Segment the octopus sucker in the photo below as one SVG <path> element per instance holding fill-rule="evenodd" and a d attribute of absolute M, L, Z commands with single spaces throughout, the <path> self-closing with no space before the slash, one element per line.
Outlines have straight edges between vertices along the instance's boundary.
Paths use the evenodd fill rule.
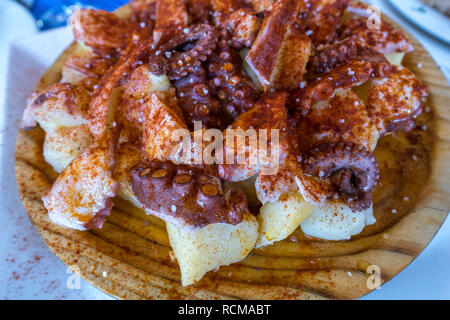
<path fill-rule="evenodd" d="M 221 30 L 220 37 L 218 43 L 218 47 L 211 56 L 207 64 L 208 76 L 212 87 L 214 87 L 221 102 L 228 114 L 234 118 L 251 108 L 260 95 L 249 77 L 241 67 L 242 62 L 240 56 L 232 47 L 229 42 L 230 36 L 226 30 Z"/>
<path fill-rule="evenodd" d="M 176 89 L 177 96 L 179 105 L 183 111 L 187 124 L 192 130 L 193 126 L 193 121 L 202 121 L 204 125 L 210 128 L 222 128 L 225 122 L 222 116 L 220 100 L 216 97 L 214 89 L 208 82 L 206 76 L 206 72 L 202 66 L 195 68 L 189 75 L 173 82 Z"/>
<path fill-rule="evenodd" d="M 383 78 L 389 76 L 390 72 L 390 64 L 384 55 L 353 38 L 348 38 L 329 45 L 319 47 L 310 61 L 310 66 L 315 74 L 319 75 L 330 72 L 333 68 L 350 63 L 354 60 L 361 60 L 371 64 L 375 78 Z"/>
<path fill-rule="evenodd" d="M 206 61 L 216 47 L 218 36 L 216 29 L 212 26 L 207 24 L 199 24 L 184 28 L 181 32 L 171 39 L 160 46 L 157 52 L 167 58 L 167 74 L 170 80 L 178 80 L 192 72 L 195 68 L 201 66 L 202 62 Z"/>
<path fill-rule="evenodd" d="M 290 104 L 291 108 L 295 108 L 304 114 L 307 114 L 314 103 L 320 100 L 325 100 L 331 97 L 336 89 L 348 89 L 360 85 L 369 80 L 375 78 L 386 78 L 390 76 L 392 67 L 388 61 L 383 55 L 372 49 L 363 45 L 352 39 L 348 39 L 332 45 L 322 47 L 311 60 L 310 67 L 314 75 L 313 79 L 302 88 L 298 89 L 291 94 L 290 99 Z"/>
<path fill-rule="evenodd" d="M 322 46 L 317 48 L 315 54 L 311 58 L 309 64 L 313 71 L 318 74 L 328 72 L 334 67 L 342 64 L 346 62 L 350 59 L 355 58 L 359 51 L 361 47 L 358 43 L 358 41 L 352 38 L 348 38 L 333 44 L 324 46 Z"/>
<path fill-rule="evenodd" d="M 164 220 L 180 227 L 198 228 L 214 223 L 224 223 L 235 225 L 242 221 L 244 214 L 249 213 L 247 199 L 240 189 L 228 189 L 222 183 L 221 179 L 214 173 L 186 165 L 176 165 L 169 161 L 162 162 L 154 160 L 149 162 L 139 164 L 131 169 L 131 186 L 139 201 L 147 211 L 158 216 Z"/>
<path fill-rule="evenodd" d="M 370 195 L 376 185 L 379 178 L 379 171 L 377 162 L 373 154 L 368 150 L 356 144 L 339 142 L 341 143 L 323 143 L 302 155 L 302 166 L 305 173 L 323 179 L 330 179 L 336 189 L 336 192 L 345 198 L 349 207 L 354 211 L 362 211 L 368 209 L 372 204 L 372 199 Z"/>

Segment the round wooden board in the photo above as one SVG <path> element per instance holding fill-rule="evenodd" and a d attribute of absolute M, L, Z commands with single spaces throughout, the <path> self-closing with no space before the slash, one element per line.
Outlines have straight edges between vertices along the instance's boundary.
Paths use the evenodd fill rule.
<path fill-rule="evenodd" d="M 388 281 L 408 265 L 429 243 L 445 220 L 450 208 L 450 165 L 450 111 L 448 107 L 450 92 L 445 79 L 431 57 L 419 43 L 410 37 L 416 51 L 407 55 L 403 63 L 428 85 L 431 95 L 427 105 L 431 111 L 420 117 L 419 124 L 427 126 L 418 134 L 414 133 L 419 142 L 413 147 L 404 142 L 412 140 L 410 135 L 397 135 L 383 138 L 378 149 L 384 150 L 393 155 L 391 160 L 399 158 L 414 149 L 420 149 L 423 156 L 416 162 L 403 160 L 398 172 L 387 166 L 381 165 L 381 179 L 387 183 L 375 191 L 375 216 L 393 217 L 377 225 L 366 228 L 361 235 L 348 241 L 322 241 L 305 238 L 298 229 L 292 237 L 261 250 L 256 250 L 241 263 L 221 268 L 217 271 L 208 273 L 198 284 L 188 287 L 181 287 L 178 265 L 171 257 L 169 244 L 164 222 L 156 218 L 147 216 L 139 209 L 118 199 L 115 208 L 102 229 L 82 232 L 62 228 L 50 222 L 40 199 L 57 175 L 43 159 L 42 152 L 44 133 L 40 128 L 18 132 L 16 155 L 16 174 L 22 201 L 32 221 L 49 247 L 62 261 L 86 280 L 111 295 L 125 299 L 327 299 L 354 299 L 369 293 L 367 267 L 373 265 L 380 267 L 382 283 Z M 58 59 L 42 78 L 35 90 L 41 90 L 50 84 L 59 81 L 61 65 L 73 49 L 73 44 Z M 410 201 L 404 201 L 406 194 L 410 196 Z"/>

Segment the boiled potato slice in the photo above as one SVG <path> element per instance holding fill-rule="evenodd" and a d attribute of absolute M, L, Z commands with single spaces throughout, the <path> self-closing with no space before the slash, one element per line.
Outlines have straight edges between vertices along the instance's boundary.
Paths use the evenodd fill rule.
<path fill-rule="evenodd" d="M 318 238 L 328 240 L 348 240 L 351 236 L 359 234 L 363 230 L 365 226 L 375 223 L 375 219 L 373 216 L 373 209 L 372 207 L 365 211 L 361 212 L 354 212 L 345 204 L 339 200 L 330 200 L 325 203 L 323 207 L 315 207 L 311 214 L 301 223 L 301 229 L 306 234 Z"/>
<path fill-rule="evenodd" d="M 279 200 L 275 202 L 269 202 L 262 206 L 260 213 L 257 218 L 260 226 L 260 235 L 255 248 L 266 246 L 286 238 L 299 226 L 301 222 L 309 216 L 313 210 L 314 206 L 305 201 L 303 197 L 297 192 L 282 195 Z"/>
<path fill-rule="evenodd" d="M 394 52 L 386 54 L 385 55 L 386 59 L 393 65 L 401 66 L 402 64 L 403 59 L 405 55 L 405 53 L 401 52 Z"/>
<path fill-rule="evenodd" d="M 67 64 L 67 59 L 62 68 L 61 73 L 61 78 L 60 82 L 63 83 L 77 84 L 87 77 L 84 73 L 78 70 Z M 87 61 L 93 54 L 91 49 L 83 44 L 81 41 L 77 41 L 76 47 L 74 51 L 68 60 L 72 58 L 76 58 L 80 59 L 84 58 Z"/>
<path fill-rule="evenodd" d="M 137 199 L 132 189 L 130 181 L 131 181 L 131 168 L 142 160 L 139 147 L 129 143 L 123 143 L 119 145 L 118 150 L 116 154 L 116 164 L 114 168 L 114 176 L 119 184 L 117 196 L 130 202 L 137 207 L 141 209 L 141 205 Z"/>
<path fill-rule="evenodd" d="M 61 127 L 46 133 L 43 149 L 43 154 L 46 161 L 59 173 L 65 168 L 82 152 L 92 143 L 93 139 L 89 129 L 88 124 L 76 127 Z"/>
<path fill-rule="evenodd" d="M 353 90 L 364 102 L 367 106 L 368 101 L 368 97 L 370 88 L 372 82 L 371 81 L 367 81 L 361 85 L 353 88 Z M 402 65 L 402 62 L 405 55 L 405 53 L 398 52 L 395 52 L 391 53 L 385 54 L 386 59 L 393 65 L 398 65 L 398 66 Z"/>
<path fill-rule="evenodd" d="M 132 72 L 129 80 L 124 86 L 124 95 L 133 99 L 138 100 L 147 97 L 154 92 L 164 92 L 168 91 L 171 86 L 169 78 L 165 75 L 156 75 L 151 72 L 148 65 L 144 64 L 137 68 Z"/>
<path fill-rule="evenodd" d="M 253 249 L 258 236 L 258 223 L 253 215 L 247 214 L 241 223 L 235 226 L 221 223 L 211 224 L 203 228 L 194 230 L 180 229 L 169 223 L 166 223 L 170 243 L 172 247 L 180 268 L 181 273 L 182 285 L 185 286 L 190 285 L 199 280 L 208 272 L 222 266 L 238 262 L 244 259 L 250 252 Z"/>

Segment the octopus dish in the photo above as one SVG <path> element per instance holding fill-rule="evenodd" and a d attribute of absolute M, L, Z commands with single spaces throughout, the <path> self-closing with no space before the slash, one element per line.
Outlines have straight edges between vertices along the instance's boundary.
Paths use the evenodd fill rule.
<path fill-rule="evenodd" d="M 376 29 L 366 23 L 370 14 L 364 5 L 350 0 L 146 0 L 131 2 L 124 16 L 100 10 L 83 9 L 75 12 L 69 20 L 75 39 L 74 49 L 62 62 L 60 80 L 33 94 L 23 114 L 21 129 L 29 129 L 38 126 L 45 132 L 42 154 L 53 169 L 55 181 L 41 198 L 51 222 L 67 228 L 83 231 L 101 228 L 110 217 L 117 198 L 127 202 L 164 222 L 174 257 L 180 268 L 182 286 L 189 286 L 199 281 L 208 272 L 243 260 L 255 249 L 268 247 L 287 238 L 297 229 L 310 238 L 344 242 L 375 223 L 372 194 L 380 178 L 380 167 L 374 153 L 381 138 L 394 133 L 412 130 L 428 96 L 427 87 L 409 70 L 401 64 L 403 56 L 414 49 L 402 32 L 383 20 Z M 173 139 L 174 132 L 186 132 L 191 141 L 190 148 L 207 147 L 207 142 L 194 139 L 210 132 L 224 137 L 223 146 L 214 150 L 213 155 L 222 153 L 235 159 L 241 150 L 246 155 L 243 162 L 196 162 L 181 155 L 178 142 Z M 225 134 L 229 130 L 253 131 L 256 139 L 265 139 L 272 148 L 270 156 L 276 155 L 275 169 L 270 175 L 266 172 L 274 163 L 249 147 L 250 137 L 236 147 L 230 147 L 231 138 Z"/>

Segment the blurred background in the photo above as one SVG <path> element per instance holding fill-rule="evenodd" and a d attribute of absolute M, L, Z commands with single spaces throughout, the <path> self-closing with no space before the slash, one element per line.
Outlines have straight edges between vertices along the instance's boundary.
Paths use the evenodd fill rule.
<path fill-rule="evenodd" d="M 5 1 L 10 1 L 19 3 L 29 10 L 36 22 L 37 27 L 41 30 L 44 30 L 65 25 L 67 19 L 75 8 L 94 8 L 108 10 L 106 11 L 111 11 L 128 2 L 128 0 L 89 0 L 83 1 L 61 0 L 18 0 L 14 1 L 10 0 L 2 0 Z"/>
<path fill-rule="evenodd" d="M 45 30 L 65 25 L 68 18 L 75 8 L 96 8 L 111 11 L 128 2 L 128 0 L 85 0 L 81 1 L 65 0 L 0 0 L 0 3 L 5 3 L 0 8 L 5 13 L 12 9 L 6 8 L 16 6 L 18 4 L 30 12 L 35 21 L 36 25 L 39 30 Z M 416 9 L 420 11 L 426 11 L 427 7 L 420 7 L 420 3 L 426 4 L 434 7 L 449 16 L 450 14 L 450 0 L 431 0 L 411 1 L 406 0 L 402 1 L 392 1 L 401 3 L 401 6 L 406 7 L 411 5 L 411 3 L 419 3 L 419 5 Z M 364 1 L 373 3 L 378 1 Z M 1 12 L 0 17 L 3 18 Z"/>

